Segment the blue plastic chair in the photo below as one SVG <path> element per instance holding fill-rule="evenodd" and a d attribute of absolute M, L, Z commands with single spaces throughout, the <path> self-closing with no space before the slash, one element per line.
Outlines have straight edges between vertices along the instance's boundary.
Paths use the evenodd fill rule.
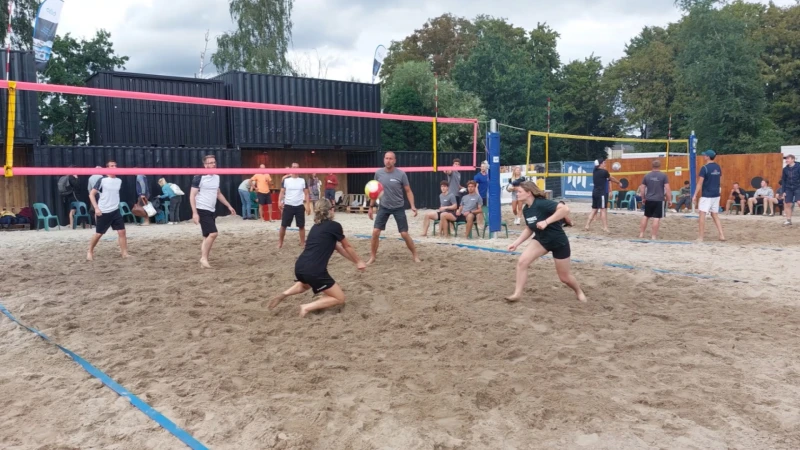
<path fill-rule="evenodd" d="M 634 191 L 627 191 L 625 196 L 624 198 L 620 203 L 620 209 L 624 206 L 630 208 L 631 201 L 632 202 L 636 203 L 636 192 Z"/>
<path fill-rule="evenodd" d="M 136 223 L 136 217 L 131 211 L 129 205 L 125 202 L 120 202 L 119 206 L 119 210 L 123 218 L 123 222 L 127 222 L 125 218 L 130 217 L 131 223 Z"/>
<path fill-rule="evenodd" d="M 60 230 L 60 222 L 57 216 L 52 215 L 47 205 L 43 203 L 34 203 L 33 206 L 36 215 L 37 221 L 37 231 L 43 227 L 44 227 L 46 231 L 50 231 L 50 221 L 55 220 L 59 230 Z"/>
<path fill-rule="evenodd" d="M 610 194 L 608 201 L 610 209 L 615 209 L 617 205 L 618 201 L 618 199 L 619 191 L 612 191 Z"/>
<path fill-rule="evenodd" d="M 92 221 L 91 216 L 88 211 L 87 205 L 83 202 L 72 202 L 71 205 L 76 211 L 73 217 L 73 229 L 77 229 L 76 228 L 81 218 L 85 218 L 87 222 L 91 227 Z"/>

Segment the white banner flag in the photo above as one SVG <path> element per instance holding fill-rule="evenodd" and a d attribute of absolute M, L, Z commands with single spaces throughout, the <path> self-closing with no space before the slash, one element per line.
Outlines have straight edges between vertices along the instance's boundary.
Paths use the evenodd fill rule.
<path fill-rule="evenodd" d="M 43 71 L 50 58 L 58 24 L 64 3 L 63 0 L 45 0 L 40 7 L 34 24 L 33 43 L 33 47 L 37 70 Z"/>

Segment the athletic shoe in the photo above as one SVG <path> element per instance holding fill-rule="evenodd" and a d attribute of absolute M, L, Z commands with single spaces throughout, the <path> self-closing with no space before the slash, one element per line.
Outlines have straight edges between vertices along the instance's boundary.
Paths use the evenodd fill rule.
<path fill-rule="evenodd" d="M 789 220 L 785 221 L 783 225 L 786 226 L 791 226 L 792 224 L 793 223 Z"/>

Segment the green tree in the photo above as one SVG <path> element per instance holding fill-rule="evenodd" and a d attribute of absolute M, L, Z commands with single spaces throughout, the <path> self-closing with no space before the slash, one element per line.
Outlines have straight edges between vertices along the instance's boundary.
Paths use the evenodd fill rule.
<path fill-rule="evenodd" d="M 766 117 L 764 87 L 760 72 L 760 46 L 754 40 L 746 38 L 748 22 L 729 11 L 714 9 L 711 1 L 694 4 L 684 18 L 680 36 L 683 45 L 677 56 L 680 72 L 680 85 L 686 96 L 684 107 L 691 128 L 696 130 L 705 147 L 710 147 L 721 153 L 741 153 L 747 150 L 743 145 L 757 137 Z"/>
<path fill-rule="evenodd" d="M 781 139 L 793 138 L 796 142 L 800 137 L 800 4 L 784 8 L 770 4 L 763 16 L 764 25 L 757 34 L 763 46 L 761 71 L 764 81 L 768 115 L 777 128 L 789 135 Z"/>
<path fill-rule="evenodd" d="M 40 81 L 45 83 L 78 86 L 85 86 L 85 82 L 93 73 L 105 70 L 124 69 L 124 64 L 130 59 L 126 56 L 119 56 L 114 51 L 110 33 L 100 29 L 91 40 L 77 40 L 69 34 L 55 37 L 52 55 L 45 72 L 40 75 Z M 43 93 L 40 97 L 39 108 L 43 133 L 47 134 L 49 143 L 60 145 L 75 145 L 87 142 L 86 121 L 88 108 L 84 96 Z"/>
<path fill-rule="evenodd" d="M 425 123 L 405 121 L 385 120 L 382 126 L 382 145 L 385 150 L 404 151 L 429 149 L 432 144 L 432 125 Z M 418 92 L 411 85 L 402 85 L 395 88 L 389 97 L 384 112 L 393 114 L 427 115 L 428 111 L 424 107 Z"/>
<path fill-rule="evenodd" d="M 230 0 L 230 15 L 237 24 L 237 30 L 231 33 L 225 33 L 217 38 L 218 49 L 212 56 L 211 61 L 220 71 L 239 70 L 258 73 L 275 74 L 292 74 L 292 68 L 286 58 L 288 46 L 291 41 L 291 14 L 294 0 Z"/>
<path fill-rule="evenodd" d="M 39 6 L 39 1 L 35 0 L 15 0 L 14 5 L 12 25 L 12 49 L 23 50 L 30 50 L 33 46 L 33 29 L 36 16 Z M 9 0 L 0 0 L 0 32 L 0 43 L 4 44 L 7 32 L 8 16 L 8 4 Z M 2 50 L 5 51 L 5 45 Z"/>
<path fill-rule="evenodd" d="M 421 28 L 416 30 L 401 41 L 393 41 L 389 47 L 384 63 L 381 69 L 381 76 L 387 85 L 396 68 L 403 63 L 413 61 L 430 63 L 433 72 L 444 78 L 449 77 L 451 71 L 459 59 L 466 57 L 477 42 L 477 30 L 474 24 L 467 19 L 447 13 L 427 21 Z"/>

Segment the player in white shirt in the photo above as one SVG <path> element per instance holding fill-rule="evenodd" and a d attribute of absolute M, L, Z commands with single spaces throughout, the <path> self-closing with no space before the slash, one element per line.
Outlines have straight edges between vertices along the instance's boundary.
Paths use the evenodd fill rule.
<path fill-rule="evenodd" d="M 204 238 L 201 248 L 201 256 L 200 263 L 203 268 L 211 268 L 208 259 L 213 244 L 218 234 L 215 222 L 216 201 L 218 200 L 230 210 L 232 216 L 236 216 L 236 212 L 226 199 L 219 189 L 220 183 L 219 175 L 197 175 L 193 178 L 190 195 L 190 202 L 193 214 L 192 219 L 194 223 L 200 225 Z M 215 155 L 207 155 L 202 158 L 205 169 L 213 169 L 217 167 Z"/>
<path fill-rule="evenodd" d="M 305 247 L 305 221 L 306 205 L 309 200 L 309 191 L 305 179 L 299 177 L 296 173 L 295 172 L 283 179 L 279 200 L 279 206 L 282 210 L 282 218 L 280 231 L 278 249 L 282 248 L 287 227 L 291 225 L 293 220 L 299 229 L 300 241 L 300 247 Z M 298 169 L 300 164 L 292 162 L 291 169 Z"/>
<path fill-rule="evenodd" d="M 119 211 L 120 199 L 119 193 L 121 188 L 122 181 L 114 175 L 108 175 L 97 179 L 89 194 L 89 199 L 94 209 L 96 217 L 96 233 L 92 236 L 86 260 L 92 261 L 94 257 L 94 250 L 99 241 L 110 227 L 118 233 L 118 240 L 122 257 L 127 259 L 127 241 L 124 221 Z M 107 168 L 116 169 L 118 164 L 112 160 L 107 162 Z M 99 192 L 99 201 L 97 197 Z"/>

